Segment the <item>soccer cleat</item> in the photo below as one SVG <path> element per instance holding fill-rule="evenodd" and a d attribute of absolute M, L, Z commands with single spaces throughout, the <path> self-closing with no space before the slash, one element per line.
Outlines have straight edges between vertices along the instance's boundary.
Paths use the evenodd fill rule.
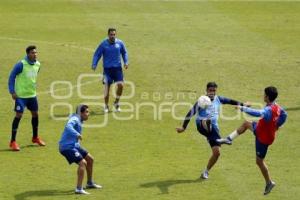
<path fill-rule="evenodd" d="M 275 182 L 271 181 L 270 182 L 266 184 L 265 188 L 264 195 L 266 195 L 271 192 L 271 191 L 275 185 Z"/>
<path fill-rule="evenodd" d="M 100 189 L 103 187 L 101 185 L 97 185 L 97 184 L 93 182 L 91 183 L 87 183 L 86 188 L 87 189 Z"/>
<path fill-rule="evenodd" d="M 204 179 L 208 179 L 209 173 L 207 170 L 204 170 L 200 177 L 200 178 Z"/>
<path fill-rule="evenodd" d="M 109 107 L 106 105 L 104 108 L 104 113 L 108 113 L 109 111 Z"/>
<path fill-rule="evenodd" d="M 121 109 L 119 104 L 118 103 L 114 103 L 115 112 L 121 112 Z"/>
<path fill-rule="evenodd" d="M 14 142 L 10 142 L 9 147 L 12 149 L 10 150 L 16 151 L 20 151 L 19 145 L 15 142 L 17 141 L 12 141 Z"/>
<path fill-rule="evenodd" d="M 228 137 L 224 138 L 216 139 L 216 142 L 220 144 L 224 144 L 231 145 L 232 144 L 232 140 Z"/>
<path fill-rule="evenodd" d="M 82 189 L 78 189 L 76 187 L 75 191 L 75 194 L 87 195 L 91 194 L 85 191 L 85 190 L 81 188 Z"/>
<path fill-rule="evenodd" d="M 45 146 L 46 145 L 44 141 L 43 141 L 38 137 L 36 138 L 32 138 L 32 142 L 39 145 L 40 146 Z"/>

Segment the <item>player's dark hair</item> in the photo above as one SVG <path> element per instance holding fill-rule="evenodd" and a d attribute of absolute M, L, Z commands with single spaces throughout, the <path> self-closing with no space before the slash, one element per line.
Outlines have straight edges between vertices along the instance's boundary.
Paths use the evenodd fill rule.
<path fill-rule="evenodd" d="M 109 28 L 108 30 L 108 34 L 113 31 L 116 31 L 116 28 Z"/>
<path fill-rule="evenodd" d="M 266 87 L 264 91 L 266 96 L 268 97 L 271 102 L 272 102 L 277 98 L 278 94 L 277 88 L 273 86 L 268 86 L 270 87 Z"/>
<path fill-rule="evenodd" d="M 81 104 L 77 106 L 76 110 L 76 114 L 79 114 L 85 112 L 87 110 L 88 106 L 84 104 Z"/>
<path fill-rule="evenodd" d="M 207 89 L 211 87 L 217 88 L 219 86 L 214 82 L 208 82 L 206 88 Z"/>
<path fill-rule="evenodd" d="M 32 45 L 28 46 L 26 49 L 26 53 L 29 54 L 32 50 L 36 49 L 36 46 Z"/>

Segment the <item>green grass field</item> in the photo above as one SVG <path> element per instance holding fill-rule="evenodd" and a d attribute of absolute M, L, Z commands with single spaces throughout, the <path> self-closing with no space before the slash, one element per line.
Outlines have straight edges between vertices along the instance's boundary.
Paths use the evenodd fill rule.
<path fill-rule="evenodd" d="M 268 1 L 247 2 L 239 1 L 142 1 L 50 0 L 0 0 L 0 45 L 2 52 L 0 56 L 1 63 L 0 72 L 0 103 L 0 200 L 113 199 L 139 199 L 143 200 L 172 199 L 211 199 L 238 200 L 281 199 L 298 200 L 300 196 L 299 122 L 300 118 L 300 39 L 300 2 Z M 288 121 L 279 133 L 276 141 L 270 148 L 266 160 L 269 165 L 270 172 L 277 185 L 269 196 L 263 196 L 264 180 L 255 162 L 254 137 L 249 133 L 237 139 L 233 145 L 223 147 L 221 158 L 211 172 L 208 181 L 198 181 L 200 173 L 204 168 L 210 155 L 210 148 L 204 138 L 197 133 L 193 119 L 184 135 L 175 134 L 175 128 L 181 124 L 180 120 L 174 119 L 169 111 L 165 111 L 158 117 L 150 106 L 143 106 L 137 112 L 137 107 L 144 103 L 151 103 L 157 107 L 167 110 L 179 102 L 194 103 L 197 97 L 203 94 L 206 82 L 215 80 L 219 86 L 219 94 L 239 100 L 262 103 L 263 88 L 271 84 L 278 87 L 280 94 L 278 102 L 288 110 Z M 120 113 L 116 117 L 127 117 L 131 120 L 118 120 L 112 112 L 105 117 L 99 104 L 104 101 L 100 99 L 83 98 L 80 92 L 86 96 L 102 95 L 103 87 L 96 77 L 86 77 L 78 81 L 79 76 L 101 74 L 101 64 L 95 74 L 90 68 L 93 52 L 97 45 L 106 35 L 107 27 L 115 26 L 118 31 L 118 37 L 124 41 L 129 52 L 130 69 L 124 73 L 126 79 L 134 84 L 134 97 L 122 101 L 133 105 L 134 112 Z M 53 120 L 50 110 L 52 106 L 67 103 L 74 109 L 77 104 L 85 102 L 91 105 L 91 115 L 87 125 L 100 125 L 107 117 L 108 123 L 104 128 L 85 128 L 82 144 L 95 157 L 94 176 L 95 181 L 103 185 L 103 190 L 93 190 L 89 196 L 77 196 L 73 194 L 76 180 L 76 165 L 69 166 L 65 160 L 59 153 L 57 144 L 65 124 L 64 120 Z M 31 145 L 31 134 L 30 113 L 26 112 L 20 124 L 17 140 L 21 147 L 21 152 L 11 152 L 8 147 L 14 104 L 7 90 L 7 80 L 13 65 L 25 56 L 25 47 L 31 44 L 37 45 L 42 66 L 39 76 L 38 92 L 40 117 L 40 135 L 47 143 L 47 147 L 39 148 Z M 225 136 L 233 130 L 242 122 L 243 118 L 231 120 L 220 118 L 221 135 Z M 66 117 L 69 112 L 66 105 L 54 108 L 55 117 Z M 71 95 L 65 99 L 57 99 L 49 92 L 54 81 L 69 81 L 55 85 L 55 96 Z M 235 109 L 229 106 L 224 106 L 224 116 L 237 116 Z M 176 108 L 176 115 L 184 116 L 188 110 L 188 106 Z M 132 87 L 126 86 L 125 95 L 132 93 Z M 73 85 L 70 91 L 67 87 L 68 82 Z M 78 82 L 83 85 L 78 89 Z"/>

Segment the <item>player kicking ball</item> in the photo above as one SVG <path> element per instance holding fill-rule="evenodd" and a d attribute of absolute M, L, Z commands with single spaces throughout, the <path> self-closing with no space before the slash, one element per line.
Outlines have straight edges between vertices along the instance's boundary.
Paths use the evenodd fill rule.
<path fill-rule="evenodd" d="M 271 86 L 264 89 L 264 100 L 266 104 L 265 108 L 261 110 L 258 110 L 242 106 L 237 106 L 237 108 L 246 113 L 252 116 L 261 117 L 258 122 L 245 121 L 238 129 L 231 133 L 228 137 L 216 140 L 220 144 L 226 144 L 230 145 L 235 138 L 248 130 L 250 130 L 254 133 L 255 137 L 256 151 L 256 163 L 260 169 L 262 174 L 265 178 L 266 184 L 264 192 L 264 196 L 271 192 L 272 188 L 275 186 L 275 182 L 271 180 L 269 172 L 266 164 L 264 161 L 268 148 L 273 142 L 275 138 L 275 132 L 283 125 L 287 117 L 287 113 L 279 105 L 275 103 L 275 99 L 277 98 L 278 94 L 276 87 Z"/>
<path fill-rule="evenodd" d="M 87 170 L 87 183 L 86 187 L 87 189 L 91 188 L 100 189 L 103 187 L 93 182 L 92 176 L 93 174 L 93 162 L 94 160 L 91 154 L 90 154 L 84 149 L 80 145 L 79 140 L 82 140 L 82 122 L 88 120 L 89 114 L 89 110 L 87 105 L 78 105 L 77 109 L 75 114 L 71 115 L 66 125 L 60 141 L 59 142 L 59 150 L 62 155 L 66 158 L 69 164 L 76 163 L 78 164 L 78 168 L 77 173 L 78 176 L 77 181 L 77 186 L 75 190 L 75 194 L 83 194 L 85 195 L 90 194 L 83 189 L 82 184 L 84 176 L 84 171 Z"/>
<path fill-rule="evenodd" d="M 203 179 L 208 179 L 209 172 L 216 163 L 220 155 L 220 144 L 216 140 L 221 138 L 219 132 L 218 120 L 219 116 L 220 109 L 222 104 L 239 105 L 245 105 L 238 101 L 217 95 L 217 84 L 214 82 L 208 82 L 206 88 L 207 96 L 201 96 L 198 101 L 194 104 L 193 108 L 188 112 L 183 123 L 182 127 L 175 128 L 178 133 L 181 133 L 185 131 L 189 123 L 191 118 L 196 114 L 196 124 L 198 132 L 206 138 L 211 148 L 212 154 L 208 161 L 207 165 L 204 171 L 202 172 L 200 177 Z"/>

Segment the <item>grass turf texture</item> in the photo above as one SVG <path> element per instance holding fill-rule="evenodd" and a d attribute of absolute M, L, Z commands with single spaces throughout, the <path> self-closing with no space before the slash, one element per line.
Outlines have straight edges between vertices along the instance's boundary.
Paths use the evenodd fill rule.
<path fill-rule="evenodd" d="M 91 1 L 41 0 L 15 1 L 2 0 L 0 4 L 0 41 L 2 52 L 0 56 L 1 63 L 0 80 L 1 103 L 0 116 L 0 156 L 1 160 L 0 191 L 0 200 L 67 199 L 80 199 L 73 194 L 76 178 L 76 165 L 69 166 L 58 152 L 57 143 L 60 137 L 65 121 L 54 121 L 49 114 L 51 105 L 55 103 L 67 102 L 74 106 L 81 102 L 98 103 L 103 100 L 81 99 L 75 87 L 72 97 L 66 100 L 56 100 L 48 92 L 53 81 L 69 81 L 76 86 L 79 74 L 92 73 L 90 67 L 93 50 L 106 35 L 107 28 L 113 26 L 118 29 L 118 37 L 124 41 L 128 48 L 130 59 L 130 69 L 125 72 L 125 78 L 135 84 L 135 97 L 124 101 L 134 104 L 153 101 L 157 106 L 166 101 L 165 94 L 173 94 L 170 103 L 183 102 L 195 103 L 196 98 L 187 98 L 187 94 L 201 95 L 207 82 L 213 80 L 219 84 L 219 94 L 243 101 L 262 102 L 262 93 L 264 86 L 276 85 L 280 92 L 278 102 L 288 109 L 289 118 L 284 128 L 279 133 L 276 141 L 271 147 L 266 159 L 272 176 L 277 185 L 267 199 L 298 199 L 300 195 L 299 152 L 298 147 L 300 140 L 298 136 L 299 129 L 300 89 L 299 73 L 300 63 L 300 44 L 299 40 L 300 6 L 298 2 L 276 2 L 264 1 L 254 2 L 158 1 Z M 103 128 L 84 128 L 83 144 L 95 158 L 94 180 L 104 186 L 103 190 L 93 190 L 91 196 L 79 197 L 83 199 L 148 199 L 265 199 L 263 195 L 264 181 L 255 162 L 254 139 L 250 133 L 237 139 L 232 146 L 222 148 L 220 160 L 210 173 L 209 181 L 197 180 L 210 155 L 210 149 L 204 138 L 199 136 L 192 120 L 185 134 L 176 135 L 174 128 L 182 123 L 172 118 L 170 113 L 164 113 L 161 120 L 153 120 L 153 109 L 145 107 L 129 121 L 114 120 L 112 112 L 108 116 L 108 125 Z M 38 85 L 40 113 L 40 135 L 47 143 L 46 148 L 38 148 L 31 145 L 31 136 L 30 113 L 26 112 L 20 124 L 17 139 L 22 151 L 16 153 L 8 150 L 11 127 L 13 103 L 7 91 L 7 79 L 12 66 L 25 55 L 25 47 L 30 44 L 37 44 L 42 67 L 38 78 Z M 225 135 L 236 128 L 243 120 L 226 120 L 220 119 L 221 134 Z M 102 91 L 102 84 L 95 82 L 81 87 L 85 95 L 100 95 Z M 92 113 L 88 124 L 96 124 L 103 121 L 102 109 L 98 106 L 91 106 Z M 66 107 L 55 109 L 55 116 L 60 117 L 66 116 L 69 111 Z M 227 106 L 224 113 L 229 116 L 235 115 L 237 111 Z M 178 107 L 177 115 L 185 115 L 187 108 Z M 60 90 L 55 95 L 67 95 L 68 91 Z M 186 98 L 177 98 L 178 92 L 184 92 Z M 117 116 L 128 117 L 128 113 L 121 113 Z M 86 79 L 81 81 L 96 81 L 96 78 Z M 67 85 L 57 85 L 57 88 L 63 88 Z M 101 73 L 101 64 L 96 72 Z M 128 86 L 124 94 L 130 92 Z"/>

